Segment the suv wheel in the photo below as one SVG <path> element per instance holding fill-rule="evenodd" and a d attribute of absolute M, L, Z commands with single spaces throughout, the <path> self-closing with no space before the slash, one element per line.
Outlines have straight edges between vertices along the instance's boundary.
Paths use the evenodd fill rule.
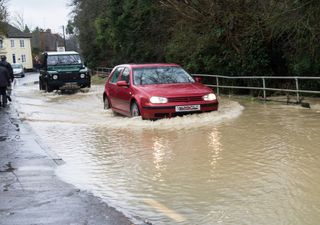
<path fill-rule="evenodd" d="M 50 85 L 46 84 L 46 92 L 52 92 L 53 90 L 53 89 Z"/>

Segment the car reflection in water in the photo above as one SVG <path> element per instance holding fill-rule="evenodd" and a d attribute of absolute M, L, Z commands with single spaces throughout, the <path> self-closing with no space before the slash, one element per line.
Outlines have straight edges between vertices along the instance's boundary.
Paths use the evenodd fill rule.
<path fill-rule="evenodd" d="M 214 111 L 218 109 L 218 101 L 216 96 L 212 90 L 204 85 L 195 81 L 183 68 L 176 64 L 128 64 L 116 66 L 112 71 L 105 85 L 105 89 L 103 94 L 104 108 L 106 109 L 110 108 L 114 111 L 123 115 L 131 117 L 141 116 L 144 119 L 153 119 L 166 118 L 193 113 L 206 112 Z"/>

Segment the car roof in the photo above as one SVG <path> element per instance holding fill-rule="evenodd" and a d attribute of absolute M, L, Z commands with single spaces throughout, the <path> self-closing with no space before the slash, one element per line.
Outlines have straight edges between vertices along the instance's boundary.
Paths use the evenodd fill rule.
<path fill-rule="evenodd" d="M 56 51 L 52 52 L 44 52 L 48 55 L 66 55 L 77 54 L 78 56 L 79 53 L 75 51 L 69 51 L 59 52 Z"/>
<path fill-rule="evenodd" d="M 180 67 L 180 65 L 172 63 L 149 63 L 145 64 L 123 64 L 115 66 L 117 67 L 122 67 L 124 66 L 134 68 L 143 68 L 160 67 L 167 67 L 169 66 Z"/>

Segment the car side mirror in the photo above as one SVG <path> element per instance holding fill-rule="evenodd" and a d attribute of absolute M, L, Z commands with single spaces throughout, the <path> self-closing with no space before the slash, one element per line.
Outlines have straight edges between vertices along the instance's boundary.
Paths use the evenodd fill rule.
<path fill-rule="evenodd" d="M 198 83 L 202 83 L 202 78 L 200 77 L 195 77 L 195 81 Z"/>
<path fill-rule="evenodd" d="M 122 80 L 120 82 L 119 80 L 116 84 L 117 86 L 124 87 L 128 87 L 129 85 L 126 81 Z"/>

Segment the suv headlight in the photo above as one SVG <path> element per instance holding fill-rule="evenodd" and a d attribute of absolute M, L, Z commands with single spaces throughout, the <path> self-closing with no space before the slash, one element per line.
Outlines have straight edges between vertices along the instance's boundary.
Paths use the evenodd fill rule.
<path fill-rule="evenodd" d="M 85 74 L 80 74 L 80 78 L 85 78 Z"/>
<path fill-rule="evenodd" d="M 55 80 L 58 79 L 58 75 L 54 75 L 51 77 Z"/>
<path fill-rule="evenodd" d="M 153 103 L 167 103 L 168 101 L 168 99 L 164 97 L 161 97 L 153 96 L 150 98 L 150 102 Z"/>
<path fill-rule="evenodd" d="M 202 97 L 204 101 L 211 101 L 216 100 L 216 95 L 214 93 L 210 93 L 210 94 L 205 95 Z"/>

